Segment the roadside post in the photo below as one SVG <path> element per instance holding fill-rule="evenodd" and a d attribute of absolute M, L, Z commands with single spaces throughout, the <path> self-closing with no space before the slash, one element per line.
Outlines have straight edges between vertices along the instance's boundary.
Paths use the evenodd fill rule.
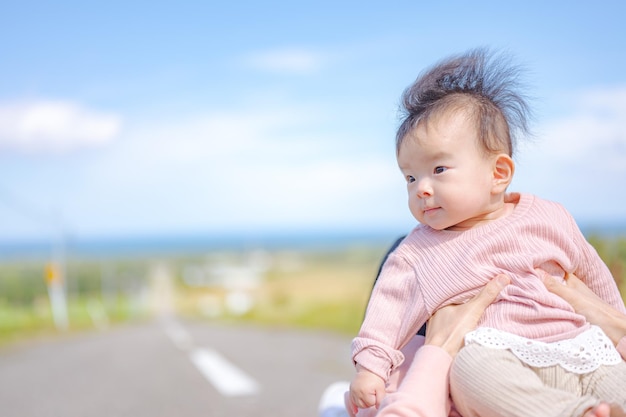
<path fill-rule="evenodd" d="M 57 329 L 65 331 L 69 326 L 68 319 L 67 304 L 65 292 L 64 278 L 61 269 L 57 263 L 53 262 L 49 262 L 45 267 L 45 280 L 47 285 L 54 323 Z"/>

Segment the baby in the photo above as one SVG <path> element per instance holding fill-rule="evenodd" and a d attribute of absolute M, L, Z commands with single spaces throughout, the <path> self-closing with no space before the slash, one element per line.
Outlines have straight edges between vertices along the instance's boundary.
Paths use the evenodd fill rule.
<path fill-rule="evenodd" d="M 616 403 L 626 409 L 626 365 L 608 337 L 597 327 L 591 325 L 560 298 L 543 287 L 540 269 L 560 277 L 573 272 L 604 300 L 622 312 L 626 310 L 612 275 L 562 205 L 528 194 L 506 193 L 516 169 L 512 158 L 517 134 L 527 133 L 528 105 L 518 91 L 519 70 L 503 57 L 479 49 L 440 62 L 422 75 L 403 93 L 406 115 L 396 135 L 397 162 L 407 184 L 410 211 L 419 223 L 388 258 L 373 291 L 362 327 L 352 345 L 356 374 L 349 389 L 352 402 L 362 409 L 379 405 L 385 392 L 385 383 L 404 358 L 400 350 L 436 310 L 442 306 L 464 302 L 477 293 L 491 278 L 503 272 L 512 279 L 497 301 L 488 307 L 477 329 L 466 336 L 466 345 L 457 355 L 450 374 L 450 387 L 455 406 L 464 417 L 528 416 L 530 402 L 540 407 L 542 416 L 582 416 L 602 402 Z"/>

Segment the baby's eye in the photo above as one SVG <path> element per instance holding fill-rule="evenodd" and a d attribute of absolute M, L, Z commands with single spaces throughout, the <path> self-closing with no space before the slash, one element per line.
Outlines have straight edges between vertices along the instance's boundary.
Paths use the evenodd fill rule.
<path fill-rule="evenodd" d="M 440 174 L 447 170 L 447 167 L 441 166 L 437 166 L 436 168 L 435 166 L 434 173 L 436 174 Z"/>
<path fill-rule="evenodd" d="M 406 178 L 407 183 L 411 183 L 415 181 L 415 178 L 413 176 L 409 175 L 407 175 Z"/>

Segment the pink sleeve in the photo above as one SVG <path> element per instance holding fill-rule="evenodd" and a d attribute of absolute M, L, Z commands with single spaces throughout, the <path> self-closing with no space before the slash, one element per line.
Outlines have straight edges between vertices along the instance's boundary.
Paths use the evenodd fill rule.
<path fill-rule="evenodd" d="M 581 258 L 578 268 L 574 273 L 581 280 L 596 294 L 603 300 L 622 313 L 626 313 L 626 308 L 617 284 L 608 267 L 600 257 L 595 249 L 585 238 L 577 226 L 573 219 L 571 219 L 574 230 L 574 240 L 580 249 Z"/>
<path fill-rule="evenodd" d="M 431 345 L 425 345 L 418 350 L 409 369 L 396 392 L 389 393 L 383 401 L 377 417 L 447 417 L 450 412 L 449 387 L 448 375 L 452 360 L 451 356 L 441 348 Z"/>
<path fill-rule="evenodd" d="M 425 310 L 423 297 L 418 284 L 413 267 L 402 257 L 391 254 L 384 265 L 379 278 L 372 292 L 364 320 L 358 335 L 352 342 L 352 359 L 356 363 L 387 381 L 391 374 L 404 360 L 404 356 L 400 350 L 404 346 L 413 338 L 423 323 L 428 319 L 429 315 Z"/>

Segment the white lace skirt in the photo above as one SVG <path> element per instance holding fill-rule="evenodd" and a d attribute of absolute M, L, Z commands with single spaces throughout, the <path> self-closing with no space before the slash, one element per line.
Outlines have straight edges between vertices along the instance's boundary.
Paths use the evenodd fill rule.
<path fill-rule="evenodd" d="M 598 326 L 591 326 L 591 328 L 572 339 L 549 343 L 529 339 L 488 327 L 481 327 L 467 334 L 464 339 L 466 344 L 476 343 L 489 348 L 500 349 L 508 349 L 523 362 L 533 367 L 545 367 L 559 365 L 570 372 L 581 374 L 592 372 L 602 365 L 614 365 L 622 361 L 621 356 L 607 335 Z"/>

